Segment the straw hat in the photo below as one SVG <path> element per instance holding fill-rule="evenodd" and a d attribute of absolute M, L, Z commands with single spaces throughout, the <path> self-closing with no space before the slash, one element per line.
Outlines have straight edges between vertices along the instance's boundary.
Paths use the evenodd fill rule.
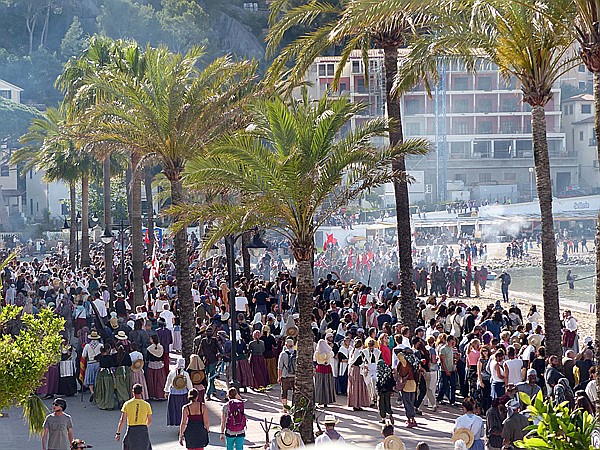
<path fill-rule="evenodd" d="M 300 447 L 300 442 L 297 434 L 289 429 L 282 429 L 276 436 L 276 441 L 279 449 L 287 449 L 296 448 Z"/>
<path fill-rule="evenodd" d="M 406 449 L 405 445 L 402 440 L 398 436 L 390 435 L 385 438 L 383 442 L 383 449 L 386 450 L 404 450 Z"/>
<path fill-rule="evenodd" d="M 190 357 L 190 361 L 188 365 L 187 369 L 191 371 L 200 371 L 205 369 L 205 365 L 204 363 L 197 354 L 192 354 Z"/>
<path fill-rule="evenodd" d="M 339 423 L 339 419 L 338 419 L 333 415 L 326 415 L 323 421 L 322 422 L 323 425 L 332 424 L 336 425 L 335 424 Z"/>
<path fill-rule="evenodd" d="M 542 341 L 542 337 L 539 335 L 530 335 L 528 338 L 528 343 L 536 348 L 539 348 L 541 345 Z"/>
<path fill-rule="evenodd" d="M 330 360 L 330 354 L 329 352 L 325 353 L 317 352 L 315 356 L 315 359 L 318 364 L 328 364 Z"/>
<path fill-rule="evenodd" d="M 88 338 L 92 340 L 97 340 L 101 339 L 101 337 L 96 330 L 93 330 L 90 334 L 89 332 Z"/>
<path fill-rule="evenodd" d="M 180 374 L 174 377 L 172 384 L 175 389 L 185 389 L 187 385 L 187 381 L 185 376 L 181 374 Z"/>
<path fill-rule="evenodd" d="M 205 374 L 204 371 L 192 371 L 190 374 L 190 379 L 191 377 L 192 384 L 197 385 L 201 384 L 205 378 Z"/>
<path fill-rule="evenodd" d="M 143 359 L 139 359 L 132 363 L 131 370 L 133 372 L 140 372 L 142 369 L 144 365 L 144 361 Z"/>
<path fill-rule="evenodd" d="M 119 340 L 127 340 L 128 338 L 128 337 L 123 330 L 121 330 L 114 336 Z"/>
<path fill-rule="evenodd" d="M 459 440 L 463 440 L 467 448 L 470 448 L 473 444 L 474 440 L 474 436 L 472 431 L 470 429 L 466 428 L 458 428 L 454 433 L 452 437 L 452 441 L 455 442 Z"/>
<path fill-rule="evenodd" d="M 294 326 L 290 327 L 286 330 L 286 335 L 293 338 L 297 337 L 299 333 L 299 331 L 298 327 Z"/>
<path fill-rule="evenodd" d="M 113 328 L 117 328 L 118 326 L 118 320 L 115 316 L 115 318 L 111 318 L 109 321 L 110 326 Z"/>

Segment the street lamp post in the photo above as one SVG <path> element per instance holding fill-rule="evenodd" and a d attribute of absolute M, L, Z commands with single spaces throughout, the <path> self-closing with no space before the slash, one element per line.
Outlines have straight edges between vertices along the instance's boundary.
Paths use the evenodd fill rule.
<path fill-rule="evenodd" d="M 124 235 L 125 229 L 129 228 L 124 225 L 124 221 L 125 220 L 121 219 L 119 225 L 118 224 L 120 234 L 121 254 L 121 290 L 124 296 L 126 295 L 125 282 L 125 271 L 124 264 L 125 260 L 124 241 Z M 106 245 L 110 244 L 115 238 L 111 230 L 113 228 L 118 226 L 115 224 L 111 226 L 107 226 L 102 236 L 101 237 L 101 241 Z M 109 270 L 108 267 L 108 262 L 105 262 L 105 270 Z M 113 288 L 109 287 L 111 289 Z"/>
<path fill-rule="evenodd" d="M 79 242 L 79 225 L 82 219 L 80 212 L 77 212 L 75 223 L 76 231 L 76 252 L 75 267 L 80 269 L 79 258 L 80 253 Z M 63 231 L 67 231 L 71 229 L 72 223 L 70 225 L 65 215 L 63 226 Z"/>
<path fill-rule="evenodd" d="M 530 186 L 530 192 L 531 200 L 532 202 L 534 197 L 533 194 L 533 177 L 534 169 L 535 168 L 531 167 L 527 170 L 529 170 Z"/>

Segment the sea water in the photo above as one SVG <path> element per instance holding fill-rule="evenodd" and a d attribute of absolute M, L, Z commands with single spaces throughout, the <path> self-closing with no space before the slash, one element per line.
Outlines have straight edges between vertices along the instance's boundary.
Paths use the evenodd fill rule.
<path fill-rule="evenodd" d="M 595 266 L 591 265 L 573 266 L 562 266 L 558 265 L 557 271 L 559 286 L 559 294 L 561 302 L 570 303 L 591 303 L 595 302 Z M 511 276 L 511 283 L 509 287 L 509 297 L 513 296 L 527 300 L 542 300 L 542 286 L 541 267 L 510 268 L 508 271 Z M 567 271 L 570 269 L 575 278 L 574 289 L 569 289 L 568 283 L 566 283 Z M 496 280 L 488 282 L 494 292 L 500 292 L 500 281 L 497 277 Z M 501 271 L 496 269 L 497 274 L 500 275 Z"/>

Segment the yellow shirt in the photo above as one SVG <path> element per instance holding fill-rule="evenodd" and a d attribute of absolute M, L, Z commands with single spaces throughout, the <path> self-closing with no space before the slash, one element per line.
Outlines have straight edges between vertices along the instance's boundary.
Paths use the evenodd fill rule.
<path fill-rule="evenodd" d="M 127 414 L 127 420 L 128 426 L 147 425 L 147 417 L 152 414 L 151 407 L 149 403 L 141 399 L 132 398 L 124 403 L 121 411 Z"/>

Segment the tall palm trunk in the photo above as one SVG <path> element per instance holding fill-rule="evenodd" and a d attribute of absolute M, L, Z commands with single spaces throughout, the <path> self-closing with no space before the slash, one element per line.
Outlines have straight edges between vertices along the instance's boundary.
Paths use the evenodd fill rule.
<path fill-rule="evenodd" d="M 401 304 L 401 320 L 402 324 L 409 327 L 412 333 L 417 326 L 417 320 L 416 299 L 413 287 L 413 272 L 411 231 L 408 186 L 407 180 L 403 178 L 394 181 L 399 257 Z M 392 96 L 392 89 L 398 68 L 398 45 L 384 47 L 384 61 L 386 81 L 386 102 L 388 118 L 395 122 L 389 132 L 389 140 L 392 147 L 403 143 L 402 119 L 399 99 Z M 397 156 L 392 163 L 392 167 L 395 171 L 403 173 L 407 170 L 404 156 Z"/>
<path fill-rule="evenodd" d="M 532 131 L 534 158 L 536 173 L 536 183 L 540 207 L 542 230 L 541 236 L 542 246 L 542 271 L 545 335 L 546 350 L 548 355 L 556 355 L 561 359 L 562 352 L 561 337 L 561 328 L 556 261 L 556 248 L 552 210 L 552 190 L 546 128 L 545 109 L 540 105 L 534 105 L 532 109 Z"/>
<path fill-rule="evenodd" d="M 131 217 L 132 215 L 132 169 L 129 167 L 127 167 L 125 173 L 126 199 L 128 216 Z"/>
<path fill-rule="evenodd" d="M 134 297 L 133 299 L 134 307 L 143 305 L 144 300 L 143 279 L 143 264 L 144 260 L 142 236 L 142 212 L 141 189 L 141 174 L 138 167 L 141 159 L 139 153 L 132 151 L 131 160 L 132 171 L 131 184 L 131 221 L 132 255 L 133 279 Z"/>
<path fill-rule="evenodd" d="M 594 105 L 595 113 L 594 128 L 596 140 L 598 158 L 600 161 L 600 72 L 595 71 L 594 74 L 593 83 Z M 597 373 L 600 373 L 600 277 L 597 273 L 595 286 L 596 312 L 595 345 Z M 598 272 L 600 265 L 600 210 L 599 212 L 596 230 L 596 245 L 595 249 L 596 255 L 596 271 Z M 600 398 L 596 398 L 596 413 L 600 412 Z"/>
<path fill-rule="evenodd" d="M 82 186 L 82 206 L 81 243 L 81 267 L 85 268 L 90 266 L 89 241 L 89 223 L 88 219 L 89 213 L 89 175 L 84 175 L 81 182 Z"/>
<path fill-rule="evenodd" d="M 110 188 L 111 182 L 110 159 L 110 155 L 107 154 L 103 162 L 103 196 L 104 218 L 104 222 L 105 226 L 112 230 L 112 218 Z M 105 281 L 110 293 L 110 307 L 113 308 L 114 292 L 114 282 L 113 259 L 113 245 L 112 242 L 105 245 L 104 251 L 105 261 Z"/>
<path fill-rule="evenodd" d="M 75 181 L 70 181 L 69 185 L 70 205 L 70 220 L 69 239 L 70 243 L 69 248 L 69 258 L 71 269 L 75 270 L 77 263 L 77 230 L 76 205 L 76 186 Z"/>
<path fill-rule="evenodd" d="M 181 320 L 182 355 L 188 363 L 193 350 L 193 342 L 195 335 L 194 307 L 191 292 L 191 284 L 189 272 L 189 266 L 187 246 L 187 229 L 184 227 L 174 235 L 175 266 L 176 270 L 179 309 Z M 166 175 L 170 182 L 171 192 L 171 197 L 173 206 L 183 205 L 184 201 L 183 190 L 180 171 Z"/>
<path fill-rule="evenodd" d="M 297 305 L 299 316 L 299 330 L 297 346 L 298 350 L 297 354 L 296 381 L 293 399 L 293 403 L 296 407 L 295 420 L 301 419 L 299 431 L 304 442 L 308 444 L 314 442 L 313 426 L 315 411 L 314 394 L 313 335 L 311 327 L 311 321 L 313 305 L 313 276 L 311 266 L 311 260 L 313 259 L 314 249 L 298 248 L 292 248 L 297 264 L 297 286 L 298 290 Z"/>
<path fill-rule="evenodd" d="M 247 247 L 250 242 L 250 232 L 246 231 L 242 233 L 241 242 L 242 257 L 243 267 L 243 272 L 246 279 L 250 279 L 251 272 L 250 253 L 248 247 Z"/>
<path fill-rule="evenodd" d="M 154 216 L 153 203 L 152 182 L 153 176 L 152 178 L 151 168 L 147 165 L 144 170 L 144 183 L 146 198 L 147 220 L 148 240 L 149 238 L 148 249 L 148 255 L 152 255 L 152 253 L 154 246 Z"/>

